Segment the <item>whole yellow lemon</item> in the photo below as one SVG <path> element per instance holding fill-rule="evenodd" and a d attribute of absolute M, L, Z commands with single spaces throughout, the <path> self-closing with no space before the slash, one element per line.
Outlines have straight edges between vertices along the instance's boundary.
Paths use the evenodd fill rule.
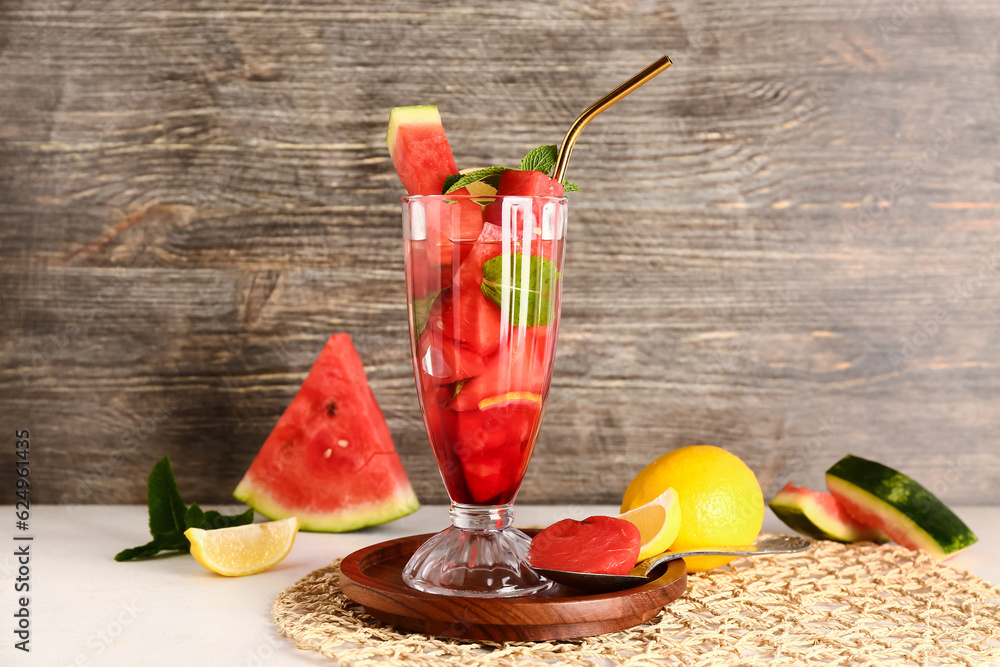
<path fill-rule="evenodd" d="M 671 486 L 677 493 L 680 501 L 681 517 L 680 530 L 669 550 L 676 551 L 715 546 L 743 546 L 751 544 L 759 535 L 763 523 L 764 505 L 762 491 L 754 473 L 739 457 L 719 447 L 699 445 L 683 447 L 665 454 L 646 466 L 629 484 L 624 495 L 621 508 L 623 513 L 650 502 Z M 734 558 L 729 556 L 704 556 L 685 559 L 689 572 L 702 572 L 725 564 Z"/>

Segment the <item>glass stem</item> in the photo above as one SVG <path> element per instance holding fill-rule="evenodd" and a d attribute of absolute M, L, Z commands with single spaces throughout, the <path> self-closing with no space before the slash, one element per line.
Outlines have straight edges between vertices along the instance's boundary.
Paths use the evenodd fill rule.
<path fill-rule="evenodd" d="M 451 523 L 457 528 L 465 530 L 491 532 L 504 530 L 512 525 L 514 516 L 513 503 L 491 506 L 468 505 L 452 502 L 450 512 Z"/>

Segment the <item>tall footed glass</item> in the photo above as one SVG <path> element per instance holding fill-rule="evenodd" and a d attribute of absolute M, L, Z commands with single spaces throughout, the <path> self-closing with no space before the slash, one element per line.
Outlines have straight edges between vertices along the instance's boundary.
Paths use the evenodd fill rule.
<path fill-rule="evenodd" d="M 510 597 L 534 593 L 552 584 L 526 566 L 530 538 L 512 526 L 512 506 L 531 457 L 542 420 L 553 367 L 559 318 L 567 207 L 565 198 L 453 195 L 403 197 L 403 218 L 407 291 L 411 346 L 416 385 L 427 434 L 451 503 L 451 526 L 430 539 L 416 551 L 403 571 L 404 582 L 423 592 L 470 597 Z"/>

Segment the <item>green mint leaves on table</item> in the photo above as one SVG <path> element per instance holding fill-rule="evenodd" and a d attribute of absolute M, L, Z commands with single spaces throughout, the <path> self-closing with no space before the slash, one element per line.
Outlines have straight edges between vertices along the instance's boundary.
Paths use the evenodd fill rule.
<path fill-rule="evenodd" d="M 483 280 L 480 290 L 501 309 L 505 292 L 510 294 L 509 313 L 511 324 L 515 326 L 547 326 L 554 315 L 554 304 L 550 299 L 555 282 L 562 278 L 552 260 L 537 256 L 530 256 L 528 260 L 528 280 L 523 282 L 523 253 L 517 252 L 510 263 L 508 275 L 504 275 L 503 264 L 504 255 L 492 258 L 483 264 Z M 522 299 L 527 299 L 526 312 L 522 320 Z"/>
<path fill-rule="evenodd" d="M 245 512 L 234 515 L 224 515 L 214 510 L 204 511 L 195 503 L 187 507 L 183 502 L 173 474 L 169 458 L 165 456 L 154 465 L 147 482 L 147 495 L 150 532 L 153 538 L 148 544 L 120 551 L 114 558 L 119 562 L 151 557 L 164 550 L 190 553 L 190 543 L 183 533 L 189 528 L 211 529 L 250 524 L 253 520 L 253 508 L 248 508 Z"/>
<path fill-rule="evenodd" d="M 473 183 L 481 181 L 495 188 L 499 185 L 500 174 L 511 169 L 497 166 L 491 166 L 465 174 L 456 174 L 448 177 L 443 184 L 442 194 L 449 194 Z M 549 175 L 556 163 L 559 149 L 554 145 L 544 145 L 531 150 L 521 161 L 519 169 L 523 171 L 537 171 Z M 579 186 L 572 182 L 563 179 L 564 192 L 572 192 L 580 190 Z"/>

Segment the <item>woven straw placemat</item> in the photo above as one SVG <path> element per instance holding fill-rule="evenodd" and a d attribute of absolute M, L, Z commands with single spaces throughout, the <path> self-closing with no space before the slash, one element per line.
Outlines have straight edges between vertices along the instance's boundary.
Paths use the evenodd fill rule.
<path fill-rule="evenodd" d="M 889 545 L 858 544 L 850 545 L 822 541 L 803 554 L 737 559 L 728 566 L 706 573 L 689 575 L 687 592 L 650 621 L 633 629 L 585 639 L 539 642 L 471 642 L 398 631 L 366 615 L 362 607 L 345 597 L 339 588 L 339 561 L 313 572 L 278 594 L 272 613 L 280 632 L 294 640 L 297 647 L 320 652 L 338 664 L 355 666 L 380 664 L 489 666 L 541 664 L 596 665 L 875 665 L 1000 665 L 1000 589 L 971 574 L 934 562 L 928 555 Z"/>

